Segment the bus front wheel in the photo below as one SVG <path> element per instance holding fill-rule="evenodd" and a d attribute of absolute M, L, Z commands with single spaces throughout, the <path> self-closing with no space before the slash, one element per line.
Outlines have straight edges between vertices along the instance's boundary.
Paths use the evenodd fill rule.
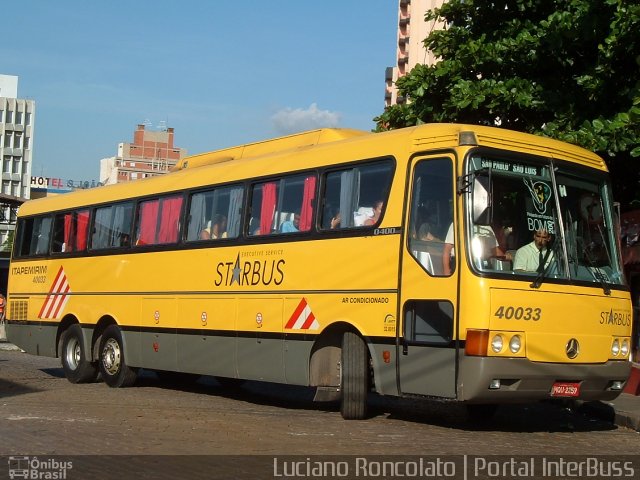
<path fill-rule="evenodd" d="M 105 382 L 111 387 L 117 388 L 130 386 L 135 383 L 137 376 L 137 371 L 126 365 L 121 330 L 115 325 L 111 325 L 105 329 L 101 337 L 99 350 L 100 352 L 100 371 Z"/>
<path fill-rule="evenodd" d="M 342 339 L 340 378 L 341 398 L 341 413 L 343 418 L 348 420 L 353 419 L 365 419 L 367 412 L 367 398 L 369 386 L 368 377 L 368 357 L 366 344 L 360 336 L 352 332 L 345 332 Z"/>
<path fill-rule="evenodd" d="M 81 327 L 77 324 L 73 324 L 67 329 L 63 333 L 61 349 L 61 361 L 66 378 L 74 384 L 91 382 L 96 380 L 98 375 L 98 369 L 97 364 L 86 360 L 84 349 L 83 336 Z"/>

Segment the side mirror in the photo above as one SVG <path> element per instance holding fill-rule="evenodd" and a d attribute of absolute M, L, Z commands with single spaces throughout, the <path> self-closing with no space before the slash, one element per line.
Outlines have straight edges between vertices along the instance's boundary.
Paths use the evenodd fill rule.
<path fill-rule="evenodd" d="M 490 178 L 487 176 L 481 176 L 479 175 L 474 178 L 472 194 L 472 204 L 473 220 L 474 224 L 487 225 L 490 223 L 490 209 L 491 205 L 490 198 Z"/>

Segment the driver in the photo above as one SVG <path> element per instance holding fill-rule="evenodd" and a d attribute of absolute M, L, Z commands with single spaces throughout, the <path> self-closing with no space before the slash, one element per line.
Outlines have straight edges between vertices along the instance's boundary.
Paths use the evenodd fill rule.
<path fill-rule="evenodd" d="M 542 273 L 546 270 L 553 259 L 553 253 L 549 246 L 552 237 L 546 229 L 539 229 L 534 232 L 533 241 L 525 245 L 516 251 L 513 268 L 514 271 L 525 271 Z"/>

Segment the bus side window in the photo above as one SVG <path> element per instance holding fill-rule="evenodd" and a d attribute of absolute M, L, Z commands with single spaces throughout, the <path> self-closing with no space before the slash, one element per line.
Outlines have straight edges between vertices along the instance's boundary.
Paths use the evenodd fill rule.
<path fill-rule="evenodd" d="M 97 208 L 95 212 L 91 240 L 91 250 L 122 247 L 123 239 L 131 236 L 131 230 L 133 210 L 133 202 L 127 202 L 105 207 Z"/>
<path fill-rule="evenodd" d="M 36 218 L 19 219 L 17 229 L 18 234 L 16 243 L 17 247 L 16 256 L 23 257 L 46 254 L 48 252 L 51 235 L 52 217 L 34 217 Z"/>
<path fill-rule="evenodd" d="M 309 231 L 312 227 L 315 202 L 316 183 L 316 176 L 312 174 L 306 175 L 295 175 L 253 185 L 252 192 L 250 218 L 248 229 L 248 235 L 262 235 L 304 232 Z"/>
<path fill-rule="evenodd" d="M 241 212 L 244 190 L 243 186 L 226 186 L 195 193 L 191 197 L 187 219 L 186 242 L 235 238 L 240 234 Z"/>
<path fill-rule="evenodd" d="M 75 212 L 71 212 L 55 216 L 54 223 L 52 253 L 67 253 L 81 251 L 85 250 L 87 243 L 89 209 Z"/>
<path fill-rule="evenodd" d="M 140 203 L 138 209 L 136 232 L 136 246 L 178 243 L 180 220 L 183 198 L 180 194 L 175 196 L 167 197 L 145 201 Z"/>
<path fill-rule="evenodd" d="M 52 248 L 52 253 L 59 253 L 69 251 L 65 237 L 68 237 L 68 233 L 66 236 L 65 234 L 71 222 L 72 213 L 67 213 L 62 215 L 56 215 L 54 221 L 54 228 Z"/>
<path fill-rule="evenodd" d="M 450 257 L 449 249 L 445 250 L 449 228 L 453 219 L 451 208 L 453 200 L 453 165 L 449 159 L 431 159 L 421 161 L 415 165 L 411 196 L 411 205 L 408 236 L 409 244 L 409 250 L 416 261 L 432 276 L 442 276 L 446 274 L 445 267 L 449 267 Z"/>
<path fill-rule="evenodd" d="M 338 171 L 328 172 L 325 177 L 324 204 L 323 215 L 321 221 L 322 229 L 331 230 L 355 227 L 365 227 L 379 224 L 381 220 L 381 215 L 387 202 L 393 171 L 393 164 L 389 161 L 377 161 Z"/>
<path fill-rule="evenodd" d="M 31 254 L 40 255 L 48 253 L 52 227 L 52 217 L 43 217 L 35 220 L 34 225 L 34 235 L 32 238 L 32 243 Z"/>

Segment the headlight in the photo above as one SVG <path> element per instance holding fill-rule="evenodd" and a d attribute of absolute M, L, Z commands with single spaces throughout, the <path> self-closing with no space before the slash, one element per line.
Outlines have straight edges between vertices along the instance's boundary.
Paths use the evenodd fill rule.
<path fill-rule="evenodd" d="M 496 353 L 498 353 L 502 351 L 503 347 L 503 340 L 502 336 L 498 334 L 493 337 L 491 344 L 492 350 Z"/>
<path fill-rule="evenodd" d="M 519 335 L 514 335 L 510 340 L 509 345 L 510 350 L 513 354 L 518 353 L 521 347 L 521 339 Z"/>
<path fill-rule="evenodd" d="M 620 347 L 620 352 L 623 357 L 627 357 L 629 353 L 629 341 L 628 339 L 624 339 L 622 342 L 621 349 Z"/>
<path fill-rule="evenodd" d="M 620 352 L 620 346 L 619 341 L 618 339 L 614 339 L 611 349 L 613 356 L 617 356 Z"/>

